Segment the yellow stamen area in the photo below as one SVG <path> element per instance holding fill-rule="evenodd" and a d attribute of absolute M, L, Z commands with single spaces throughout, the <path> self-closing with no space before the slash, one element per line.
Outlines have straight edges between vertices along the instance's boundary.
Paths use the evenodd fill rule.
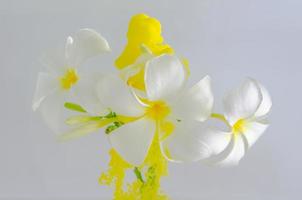
<path fill-rule="evenodd" d="M 70 68 L 66 70 L 65 74 L 61 77 L 60 77 L 59 81 L 60 79 L 61 88 L 67 90 L 68 90 L 75 84 L 76 84 L 79 79 L 79 77 L 76 70 L 72 68 Z"/>
<path fill-rule="evenodd" d="M 232 132 L 235 134 L 239 134 L 245 132 L 246 128 L 246 121 L 243 119 L 239 119 L 233 126 L 232 128 Z"/>
<path fill-rule="evenodd" d="M 154 101 L 149 103 L 149 107 L 147 107 L 145 112 L 147 117 L 148 117 L 156 121 L 160 121 L 167 117 L 168 114 L 170 114 L 170 109 L 168 105 L 165 102 L 161 101 Z"/>

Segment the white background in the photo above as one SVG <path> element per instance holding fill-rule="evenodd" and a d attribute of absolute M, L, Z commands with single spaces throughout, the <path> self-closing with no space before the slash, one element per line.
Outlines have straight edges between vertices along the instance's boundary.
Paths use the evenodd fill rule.
<path fill-rule="evenodd" d="M 38 113 L 32 113 L 31 103 L 36 81 L 37 73 L 42 70 L 38 60 L 42 52 L 63 41 L 65 37 L 81 28 L 94 28 L 107 38 L 113 50 L 112 54 L 90 62 L 100 71 L 114 71 L 113 59 L 121 52 L 126 40 L 127 23 L 132 15 L 144 12 L 159 19 L 162 23 L 164 36 L 167 43 L 174 47 L 178 54 L 187 57 L 190 62 L 192 73 L 191 84 L 208 74 L 212 76 L 216 100 L 215 111 L 221 112 L 221 98 L 226 91 L 236 86 L 247 76 L 254 77 L 266 86 L 271 93 L 274 105 L 270 118 L 271 126 L 244 158 L 238 167 L 228 169 L 212 168 L 199 163 L 180 165 L 170 163 L 170 176 L 163 179 L 163 189 L 174 199 L 186 200 L 192 199 L 257 200 L 301 199 L 302 159 L 301 152 L 302 134 L 301 130 L 302 114 L 301 76 L 302 72 L 302 0 L 211 0 L 181 1 L 154 0 L 68 1 L 0 0 L 0 148 L 0 199 L 38 199 L 110 199 L 111 189 L 97 184 L 98 175 L 106 168 L 108 160 L 107 152 L 110 147 L 102 132 L 63 144 L 57 143 L 54 136 L 42 121 Z"/>

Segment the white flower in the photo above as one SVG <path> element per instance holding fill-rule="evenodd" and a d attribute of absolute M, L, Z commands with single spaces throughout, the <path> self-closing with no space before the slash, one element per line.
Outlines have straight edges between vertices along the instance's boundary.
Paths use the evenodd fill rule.
<path fill-rule="evenodd" d="M 247 150 L 251 147 L 262 134 L 268 126 L 266 119 L 266 117 L 272 105 L 272 101 L 268 92 L 263 86 L 253 79 L 248 79 L 238 88 L 229 93 L 224 99 L 225 117 L 220 116 L 228 125 L 230 129 L 230 132 L 221 131 L 215 128 L 211 128 L 205 131 L 202 137 L 203 142 L 207 144 L 211 151 L 212 155 L 208 160 L 211 164 L 216 164 L 222 166 L 227 166 L 236 165 L 245 154 Z"/>
<path fill-rule="evenodd" d="M 134 63 L 120 70 L 120 75 L 123 80 L 129 85 L 131 86 L 131 83 L 128 82 L 129 78 L 137 74 L 142 70 L 143 70 L 147 61 L 152 59 L 156 57 L 148 47 L 143 44 L 141 46 L 142 55 L 141 55 L 136 59 Z"/>
<path fill-rule="evenodd" d="M 149 148 L 154 137 L 160 137 L 162 151 L 167 159 L 175 161 L 195 161 L 207 156 L 208 152 L 204 151 L 204 146 L 198 139 L 193 137 L 193 133 L 189 132 L 189 124 L 206 120 L 211 115 L 213 104 L 213 97 L 210 84 L 210 77 L 206 77 L 200 81 L 190 89 L 184 89 L 186 78 L 186 71 L 177 57 L 168 55 L 163 55 L 146 62 L 144 79 L 146 90 L 146 98 L 138 97 L 118 76 L 109 76 L 105 77 L 99 81 L 97 90 L 99 98 L 102 104 L 116 113 L 122 121 L 121 125 L 108 134 L 112 147 L 117 150 L 121 156 L 129 162 L 135 165 L 141 164 L 146 156 Z"/>
<path fill-rule="evenodd" d="M 144 71 L 146 63 L 150 60 L 158 56 L 158 55 L 153 54 L 152 52 L 146 45 L 142 44 L 141 46 L 141 50 L 142 54 L 136 59 L 134 63 L 120 70 L 120 75 L 123 80 L 130 86 L 134 89 L 136 93 L 141 93 L 139 94 L 144 95 L 140 92 L 145 90 L 144 75 Z M 188 64 L 186 64 L 186 59 L 182 58 L 181 61 L 184 65 L 186 73 L 186 78 L 188 78 L 190 71 Z"/>
<path fill-rule="evenodd" d="M 91 102 L 97 100 L 92 91 L 92 86 L 99 77 L 94 74 L 83 74 L 78 71 L 79 66 L 86 60 L 91 57 L 110 51 L 110 48 L 106 40 L 99 34 L 93 30 L 89 29 L 81 29 L 72 37 L 69 36 L 63 49 L 57 50 L 52 54 L 46 56 L 43 61 L 47 68 L 47 72 L 39 72 L 37 84 L 32 106 L 34 111 L 38 109 L 40 110 L 44 119 L 51 129 L 55 132 L 60 132 L 60 124 L 63 120 L 63 114 L 64 104 L 75 92 L 82 105 L 98 105 Z M 101 108 L 91 107 L 91 110 L 97 111 Z"/>

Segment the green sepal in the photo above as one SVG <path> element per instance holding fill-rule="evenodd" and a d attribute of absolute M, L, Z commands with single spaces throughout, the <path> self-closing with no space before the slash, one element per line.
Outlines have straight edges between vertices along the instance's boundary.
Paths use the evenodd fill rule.
<path fill-rule="evenodd" d="M 77 104 L 70 102 L 65 102 L 64 107 L 70 110 L 73 110 L 74 111 L 86 113 L 87 112 L 84 108 Z"/>

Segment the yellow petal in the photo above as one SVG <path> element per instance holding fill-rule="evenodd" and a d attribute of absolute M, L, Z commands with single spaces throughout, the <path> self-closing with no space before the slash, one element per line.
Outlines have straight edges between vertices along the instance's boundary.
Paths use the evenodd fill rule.
<path fill-rule="evenodd" d="M 151 50 L 153 54 L 158 55 L 165 53 L 173 53 L 173 49 L 168 45 L 163 43 L 163 38 L 161 35 L 161 25 L 159 21 L 144 14 L 139 14 L 132 17 L 130 21 L 127 36 L 128 42 L 124 50 L 120 56 L 116 60 L 115 64 L 117 68 L 121 69 L 129 65 L 134 63 L 137 58 L 142 54 L 141 45 L 143 44 Z"/>
<path fill-rule="evenodd" d="M 130 77 L 127 82 L 128 85 L 138 89 L 141 90 L 145 91 L 144 76 L 145 72 L 144 68 L 142 69 L 138 72 L 138 73 L 133 76 Z"/>
<path fill-rule="evenodd" d="M 115 64 L 118 69 L 122 69 L 132 64 L 134 64 L 137 59 L 145 52 L 141 45 L 144 45 L 155 56 L 163 54 L 171 54 L 175 51 L 167 44 L 164 44 L 163 36 L 162 38 L 161 33 L 161 25 L 159 21 L 144 14 L 139 14 L 132 17 L 130 21 L 127 36 L 128 41 L 126 46 L 124 50 L 118 58 L 116 59 Z M 144 71 L 142 68 L 137 74 L 133 76 L 128 79 L 128 84 L 135 88 L 145 91 L 144 76 Z"/>

